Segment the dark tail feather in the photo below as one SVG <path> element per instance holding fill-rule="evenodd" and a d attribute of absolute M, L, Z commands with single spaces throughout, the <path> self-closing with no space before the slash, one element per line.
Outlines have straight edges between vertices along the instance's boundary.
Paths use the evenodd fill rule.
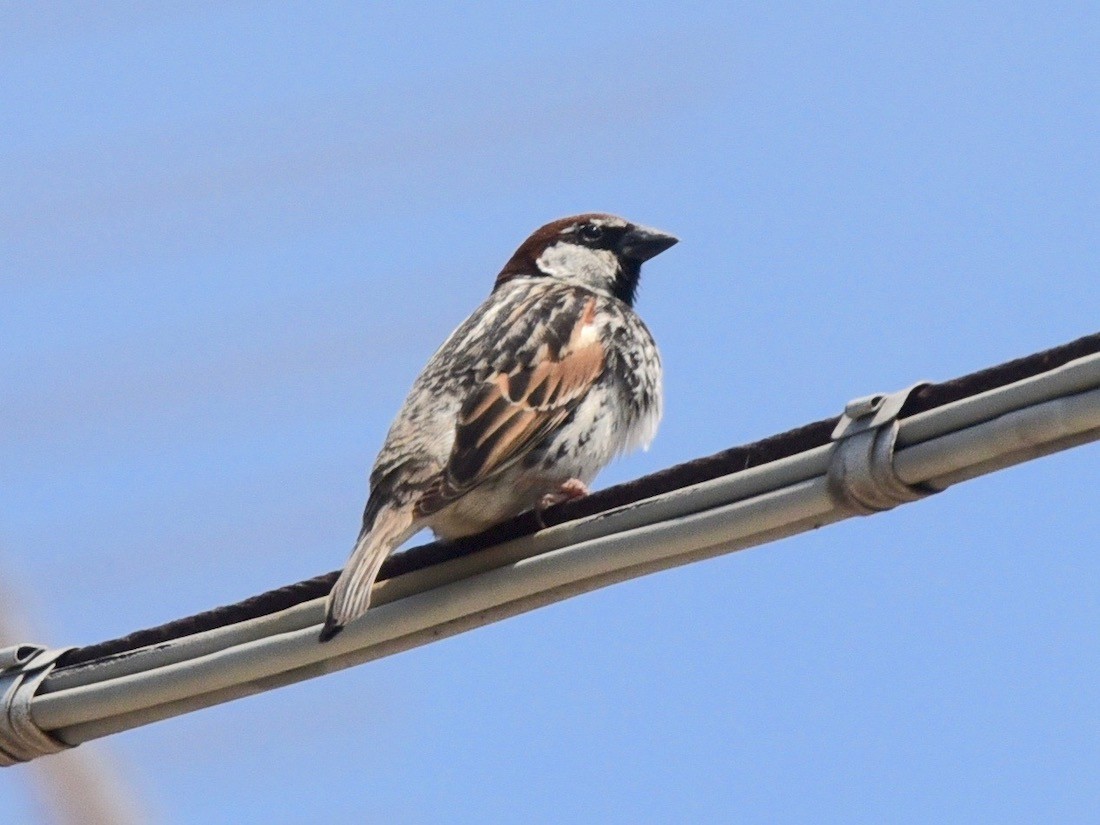
<path fill-rule="evenodd" d="M 343 630 L 343 625 L 337 624 L 331 616 L 327 616 L 319 636 L 319 641 L 322 643 L 329 641 L 337 635 Z"/>

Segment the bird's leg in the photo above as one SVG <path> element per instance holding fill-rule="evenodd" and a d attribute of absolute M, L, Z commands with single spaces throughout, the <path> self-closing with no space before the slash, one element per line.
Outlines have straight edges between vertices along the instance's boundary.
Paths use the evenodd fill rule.
<path fill-rule="evenodd" d="M 589 490 L 584 482 L 576 478 L 572 478 L 562 483 L 557 492 L 549 493 L 541 497 L 535 511 L 536 516 L 541 529 L 548 527 L 543 520 L 543 512 L 554 505 L 584 497 L 589 495 Z"/>

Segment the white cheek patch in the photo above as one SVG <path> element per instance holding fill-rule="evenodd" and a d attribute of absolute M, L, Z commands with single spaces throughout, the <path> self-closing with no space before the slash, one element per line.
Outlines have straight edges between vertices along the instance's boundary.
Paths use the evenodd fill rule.
<path fill-rule="evenodd" d="M 580 282 L 598 289 L 607 289 L 613 281 L 618 268 L 617 258 L 611 250 L 592 249 L 572 243 L 560 241 L 548 247 L 536 261 L 538 269 L 549 276 Z"/>
<path fill-rule="evenodd" d="M 572 243 L 558 242 L 548 247 L 536 261 L 536 264 L 541 271 L 549 275 L 560 277 L 583 270 L 588 262 L 591 251 Z"/>
<path fill-rule="evenodd" d="M 610 250 L 602 249 L 597 250 L 590 250 L 590 254 L 599 261 L 599 267 L 600 271 L 610 276 L 614 275 L 618 268 L 618 261 L 615 253 Z"/>

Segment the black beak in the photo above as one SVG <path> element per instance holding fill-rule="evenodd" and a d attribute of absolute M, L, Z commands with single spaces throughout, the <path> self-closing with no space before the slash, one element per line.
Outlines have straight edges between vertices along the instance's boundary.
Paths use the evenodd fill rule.
<path fill-rule="evenodd" d="M 654 257 L 677 243 L 678 239 L 673 236 L 654 229 L 641 226 L 632 226 L 623 236 L 620 242 L 619 249 L 620 256 L 640 262 L 644 262 Z"/>

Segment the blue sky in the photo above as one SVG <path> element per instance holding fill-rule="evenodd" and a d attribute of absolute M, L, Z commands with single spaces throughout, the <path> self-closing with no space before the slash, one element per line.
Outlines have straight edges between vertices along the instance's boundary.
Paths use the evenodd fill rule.
<path fill-rule="evenodd" d="M 652 450 L 612 465 L 598 481 L 606 485 L 836 413 L 853 396 L 957 375 L 1097 331 L 1100 242 L 1100 12 L 1094 4 L 509 4 L 0 4 L 0 564 L 43 642 L 89 644 L 339 567 L 358 528 L 367 471 L 392 416 L 424 359 L 489 290 L 495 272 L 532 228 L 569 212 L 605 209 L 678 234 L 683 243 L 647 266 L 639 307 L 665 355 L 667 415 Z M 166 823 L 283 822 L 685 821 L 1086 821 L 1100 803 L 1100 581 L 1097 449 L 1089 446 L 965 485 L 911 507 L 608 589 L 400 656 L 88 745 L 107 754 L 153 817 Z M 0 807 L 31 818 L 23 769 L 0 773 Z"/>

